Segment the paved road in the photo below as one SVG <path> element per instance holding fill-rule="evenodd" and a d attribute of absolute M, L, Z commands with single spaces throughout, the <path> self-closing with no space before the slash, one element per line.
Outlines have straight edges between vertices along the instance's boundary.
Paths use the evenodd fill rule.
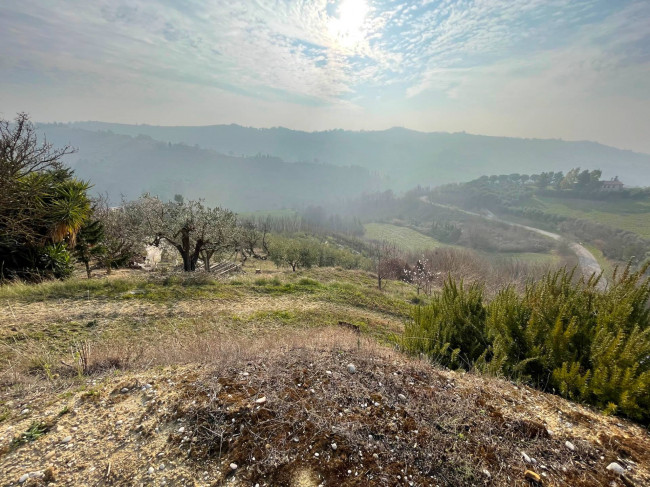
<path fill-rule="evenodd" d="M 563 239 L 561 235 L 521 224 L 507 221 L 496 217 L 493 213 L 488 210 L 484 210 L 480 213 L 467 211 L 454 206 L 435 203 L 428 200 L 425 196 L 421 196 L 421 201 L 432 205 L 454 210 L 467 214 L 483 218 L 488 220 L 497 221 L 512 226 L 526 229 L 554 240 L 559 241 Z M 576 242 L 569 242 L 569 246 L 578 258 L 579 266 L 584 276 L 588 279 L 594 274 L 600 274 L 602 269 L 595 257 L 588 249 Z M 604 289 L 607 284 L 606 278 L 602 277 L 598 285 L 598 289 Z"/>

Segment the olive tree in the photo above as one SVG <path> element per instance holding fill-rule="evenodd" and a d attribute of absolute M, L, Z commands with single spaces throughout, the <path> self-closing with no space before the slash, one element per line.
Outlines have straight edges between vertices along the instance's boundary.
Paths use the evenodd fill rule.
<path fill-rule="evenodd" d="M 98 256 L 99 261 L 109 274 L 113 268 L 125 266 L 136 255 L 144 252 L 144 246 L 145 236 L 139 213 L 131 203 L 124 202 L 118 207 L 111 207 L 106 197 L 100 197 L 95 204 L 94 217 L 101 223 L 103 234 L 101 241 L 101 252 Z"/>
<path fill-rule="evenodd" d="M 150 244 L 158 246 L 162 241 L 166 241 L 178 251 L 182 258 L 184 271 L 194 271 L 200 256 L 204 256 L 206 268 L 209 269 L 209 260 L 215 253 L 219 253 L 235 246 L 236 218 L 234 213 L 228 210 L 217 207 L 213 208 L 206 207 L 202 201 L 185 200 L 177 195 L 173 201 L 164 202 L 157 197 L 146 194 L 135 201 L 130 203 L 126 207 L 126 211 L 137 216 L 142 228 L 142 232 L 151 240 Z"/>

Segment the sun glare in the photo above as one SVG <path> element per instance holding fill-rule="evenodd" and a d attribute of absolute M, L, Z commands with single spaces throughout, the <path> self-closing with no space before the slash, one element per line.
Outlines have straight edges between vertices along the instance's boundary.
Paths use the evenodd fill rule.
<path fill-rule="evenodd" d="M 364 24 L 369 9 L 366 0 L 343 0 L 337 10 L 338 17 L 335 17 L 330 20 L 330 31 L 336 39 L 337 43 L 346 48 L 351 48 L 364 39 L 365 35 Z"/>

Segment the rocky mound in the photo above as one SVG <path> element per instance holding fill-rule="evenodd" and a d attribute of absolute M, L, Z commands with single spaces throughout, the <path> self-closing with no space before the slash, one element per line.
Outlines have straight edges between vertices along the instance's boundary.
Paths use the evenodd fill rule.
<path fill-rule="evenodd" d="M 126 372 L 89 381 L 80 390 L 43 394 L 34 390 L 27 399 L 17 397 L 6 403 L 8 417 L 0 423 L 0 477 L 3 485 L 188 485 L 199 486 L 440 485 L 546 485 L 551 486 L 650 485 L 650 434 L 638 425 L 597 413 L 548 394 L 500 380 L 442 370 L 358 338 L 351 333 L 328 329 L 305 335 L 305 346 L 281 346 L 252 355 L 225 356 L 222 366 L 193 366 Z"/>

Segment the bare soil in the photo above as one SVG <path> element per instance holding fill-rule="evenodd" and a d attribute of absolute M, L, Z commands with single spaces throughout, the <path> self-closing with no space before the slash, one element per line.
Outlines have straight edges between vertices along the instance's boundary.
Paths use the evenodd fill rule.
<path fill-rule="evenodd" d="M 650 436 L 647 430 L 625 420 L 601 414 L 551 395 L 498 379 L 448 371 L 414 359 L 343 329 L 327 327 L 315 330 L 286 330 L 262 340 L 233 340 L 210 360 L 196 356 L 196 363 L 167 367 L 143 366 L 136 370 L 105 372 L 74 386 L 62 379 L 46 386 L 4 389 L 4 419 L 0 424 L 0 485 L 17 485 L 21 476 L 32 474 L 22 485 L 109 486 L 254 486 L 305 486 L 432 485 L 447 486 L 480 485 L 537 485 L 525 477 L 527 469 L 541 476 L 538 485 L 557 486 L 650 485 Z M 608 471 L 607 465 L 615 460 L 626 470 L 624 478 Z M 522 453 L 535 460 L 526 463 Z"/>

